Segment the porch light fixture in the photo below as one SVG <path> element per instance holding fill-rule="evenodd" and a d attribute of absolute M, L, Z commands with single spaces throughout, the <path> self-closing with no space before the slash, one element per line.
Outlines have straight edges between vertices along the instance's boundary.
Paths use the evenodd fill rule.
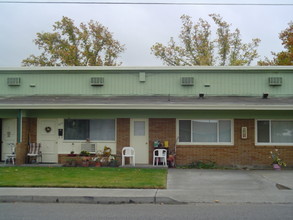
<path fill-rule="evenodd" d="M 199 98 L 202 99 L 204 98 L 204 93 L 199 93 Z"/>
<path fill-rule="evenodd" d="M 267 99 L 269 94 L 267 93 L 263 93 L 262 97 L 263 99 Z"/>

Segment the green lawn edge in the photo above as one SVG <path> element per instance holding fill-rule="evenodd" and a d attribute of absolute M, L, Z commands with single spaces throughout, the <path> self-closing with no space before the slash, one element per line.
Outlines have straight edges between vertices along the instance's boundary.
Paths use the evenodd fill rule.
<path fill-rule="evenodd" d="M 112 188 L 145 189 L 165 189 L 167 184 L 167 177 L 168 169 L 136 168 L 110 168 L 72 167 L 0 167 L 0 187 L 40 187 L 81 188 Z"/>

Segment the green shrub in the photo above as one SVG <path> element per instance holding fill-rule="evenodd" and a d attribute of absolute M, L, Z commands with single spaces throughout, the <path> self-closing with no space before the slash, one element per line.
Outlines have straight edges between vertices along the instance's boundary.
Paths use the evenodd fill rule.
<path fill-rule="evenodd" d="M 192 169 L 192 168 L 203 169 L 215 169 L 217 167 L 215 162 L 211 161 L 204 162 L 202 161 L 195 161 L 197 162 L 192 162 L 186 166 L 181 167 L 183 168 L 187 168 Z"/>
<path fill-rule="evenodd" d="M 81 151 L 80 154 L 80 156 L 89 156 L 91 154 L 87 151 Z"/>

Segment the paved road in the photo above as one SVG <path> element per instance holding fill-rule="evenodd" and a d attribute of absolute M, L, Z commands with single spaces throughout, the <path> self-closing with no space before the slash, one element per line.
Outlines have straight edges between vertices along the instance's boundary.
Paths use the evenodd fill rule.
<path fill-rule="evenodd" d="M 0 203 L 0 220 L 16 220 L 20 219 L 39 220 L 39 219 L 46 220 L 53 219 L 72 220 L 89 219 L 110 220 L 114 219 L 121 220 L 125 219 L 130 220 L 138 219 L 142 220 L 149 219 L 163 220 L 168 219 L 168 220 L 203 219 L 221 219 L 226 220 L 235 219 L 239 220 L 246 219 L 269 220 L 291 220 L 293 215 L 293 204 L 205 204 L 173 205 L 130 204 L 118 205 L 103 205 L 81 204 L 47 204 L 25 203 Z"/>

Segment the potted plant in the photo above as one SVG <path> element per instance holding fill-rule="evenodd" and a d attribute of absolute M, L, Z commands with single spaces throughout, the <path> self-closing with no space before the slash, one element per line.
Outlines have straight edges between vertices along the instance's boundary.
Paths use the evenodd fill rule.
<path fill-rule="evenodd" d="M 272 164 L 274 169 L 277 170 L 281 170 L 281 167 L 284 166 L 285 168 L 286 164 L 280 157 L 280 151 L 279 153 L 278 149 L 274 149 L 276 150 L 270 152 L 270 157 L 272 160 Z"/>
<path fill-rule="evenodd" d="M 73 150 L 72 152 L 71 150 L 70 154 L 67 155 L 70 157 L 75 157 L 76 155 Z"/>
<path fill-rule="evenodd" d="M 86 156 L 86 157 L 90 156 L 90 153 L 87 151 L 81 151 L 80 154 L 80 156 Z"/>

